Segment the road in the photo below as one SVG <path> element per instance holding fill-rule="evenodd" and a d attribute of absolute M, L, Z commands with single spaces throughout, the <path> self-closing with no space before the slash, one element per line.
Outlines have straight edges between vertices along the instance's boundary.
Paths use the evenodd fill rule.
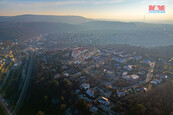
<path fill-rule="evenodd" d="M 0 95 L 0 101 L 9 115 L 11 115 L 11 113 L 6 104 L 4 101 L 3 97 Z M 8 70 L 7 74 L 4 80 L 3 81 L 2 85 L 0 87 L 0 92 L 1 90 L 5 84 L 8 77 L 10 73 L 10 70 L 12 69 Z"/>
<path fill-rule="evenodd" d="M 122 87 L 112 86 L 113 89 L 128 89 L 132 88 L 136 86 L 139 86 L 140 83 L 137 83 L 126 87 Z"/>
<path fill-rule="evenodd" d="M 146 80 L 142 81 L 140 81 L 140 83 L 137 83 L 130 86 L 124 87 L 120 87 L 112 86 L 113 89 L 127 89 L 131 88 L 135 86 L 137 86 L 141 83 L 142 83 L 149 82 L 151 79 L 152 78 L 155 65 L 155 62 L 151 62 L 150 64 L 150 68 L 147 74 L 147 76 Z"/>
<path fill-rule="evenodd" d="M 31 53 L 31 56 L 29 64 L 28 69 L 27 75 L 26 75 L 24 83 L 23 88 L 20 95 L 18 100 L 16 104 L 14 110 L 13 108 L 12 114 L 15 115 L 16 113 L 20 108 L 24 100 L 27 93 L 28 88 L 30 83 L 31 76 L 33 63 L 33 53 Z"/>
<path fill-rule="evenodd" d="M 0 103 L 2 103 L 3 106 L 8 114 L 8 115 L 12 115 L 5 102 L 5 101 L 1 95 L 0 93 Z M 1 90 L 5 84 L 7 80 L 7 79 L 9 76 L 11 69 L 9 70 L 8 71 L 5 78 L 4 79 L 0 87 L 0 91 L 1 93 Z M 9 49 L 5 49 L 4 52 L 5 52 Z M 13 43 L 11 47 L 15 44 Z"/>
<path fill-rule="evenodd" d="M 0 94 L 0 101 L 4 107 L 8 114 L 8 115 L 12 115 L 5 102 L 4 101 L 4 100 Z"/>
<path fill-rule="evenodd" d="M 147 74 L 146 82 L 149 82 L 151 79 L 153 75 L 152 73 L 153 73 L 155 65 L 155 62 L 151 62 L 150 65 L 150 69 Z"/>

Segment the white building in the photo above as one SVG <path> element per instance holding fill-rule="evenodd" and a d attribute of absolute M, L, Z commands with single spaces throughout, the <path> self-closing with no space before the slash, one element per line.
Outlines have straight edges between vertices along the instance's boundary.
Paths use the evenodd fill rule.
<path fill-rule="evenodd" d="M 130 77 L 135 80 L 139 78 L 139 76 L 135 74 L 131 75 Z"/>

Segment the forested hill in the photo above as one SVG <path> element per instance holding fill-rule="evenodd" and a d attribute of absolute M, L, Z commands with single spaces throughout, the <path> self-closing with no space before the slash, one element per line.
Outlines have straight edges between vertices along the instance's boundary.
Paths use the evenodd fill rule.
<path fill-rule="evenodd" d="M 62 23 L 77 24 L 83 23 L 94 20 L 92 19 L 91 19 L 79 16 L 63 16 L 47 15 L 20 15 L 16 16 L 0 16 L 0 22 L 57 22 Z"/>
<path fill-rule="evenodd" d="M 130 115 L 173 115 L 173 98 L 173 92 L 172 90 L 173 84 L 172 80 L 161 85 L 150 91 L 149 91 L 144 95 L 140 95 L 134 99 L 130 100 L 133 102 L 133 106 L 129 109 Z"/>
<path fill-rule="evenodd" d="M 32 37 L 36 36 L 40 34 L 50 33 L 63 32 L 70 32 L 78 28 L 74 25 L 63 23 L 59 23 L 43 22 L 28 22 L 24 23 L 14 22 L 6 22 L 4 23 L 0 23 L 0 40 L 10 40 L 14 41 L 16 39 L 21 40 L 25 40 Z"/>
<path fill-rule="evenodd" d="M 0 41 L 5 40 L 25 40 L 32 37 L 36 36 L 40 34 L 67 33 L 77 33 L 79 37 L 81 34 L 85 34 L 85 36 L 81 36 L 80 38 L 84 40 L 82 40 L 74 38 L 73 39 L 77 41 L 75 42 L 81 44 L 80 41 L 93 41 L 93 40 L 97 41 L 98 46 L 99 45 L 120 44 L 128 44 L 142 46 L 164 46 L 173 45 L 173 25 L 169 24 L 158 24 L 142 23 L 132 22 L 126 23 L 128 22 L 106 21 L 100 21 L 86 18 L 78 16 L 50 16 L 30 15 L 21 15 L 23 16 L 1 17 L 0 18 Z"/>

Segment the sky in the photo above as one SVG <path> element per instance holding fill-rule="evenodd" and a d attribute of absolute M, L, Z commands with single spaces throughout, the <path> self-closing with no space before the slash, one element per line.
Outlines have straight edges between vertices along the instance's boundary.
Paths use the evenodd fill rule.
<path fill-rule="evenodd" d="M 143 21 L 145 15 L 145 20 L 148 21 L 164 21 L 166 20 L 173 21 L 173 0 L 0 0 L 0 16 L 12 16 L 26 14 L 47 15 L 74 15 L 97 19 L 107 19 L 123 21 Z M 165 5 L 166 11 L 165 13 L 149 13 L 148 10 L 149 5 Z"/>

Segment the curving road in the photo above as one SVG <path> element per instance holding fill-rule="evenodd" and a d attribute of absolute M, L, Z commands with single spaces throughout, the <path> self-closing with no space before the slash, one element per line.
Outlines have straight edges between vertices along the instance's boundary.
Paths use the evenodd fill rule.
<path fill-rule="evenodd" d="M 124 87 L 120 87 L 112 86 L 113 89 L 127 89 L 131 88 L 135 86 L 137 86 L 141 83 L 143 83 L 147 82 L 145 83 L 149 82 L 152 78 L 155 65 L 155 62 L 151 62 L 150 64 L 150 68 L 147 74 L 147 76 L 146 80 L 140 81 L 139 80 L 140 83 L 137 83 L 130 86 Z"/>
<path fill-rule="evenodd" d="M 27 92 L 30 82 L 32 70 L 33 60 L 33 53 L 31 53 L 31 56 L 29 64 L 28 69 L 27 75 L 26 75 L 24 83 L 23 88 L 20 95 L 18 100 L 13 111 L 12 112 L 13 115 L 17 114 L 16 113 L 20 108 L 23 102 Z"/>
<path fill-rule="evenodd" d="M 6 105 L 6 102 L 5 104 L 4 100 L 0 94 L 0 101 L 4 107 L 8 114 L 8 115 L 12 115 L 10 111 Z"/>
<path fill-rule="evenodd" d="M 4 101 L 3 97 L 2 97 L 0 93 L 0 103 L 2 103 L 2 105 L 3 105 L 5 109 L 8 114 L 9 115 L 11 115 L 11 113 L 6 104 Z M 9 76 L 11 70 L 12 69 L 8 70 L 7 74 L 4 80 L 3 81 L 2 85 L 0 87 L 0 92 L 1 90 L 5 84 L 7 79 Z"/>

